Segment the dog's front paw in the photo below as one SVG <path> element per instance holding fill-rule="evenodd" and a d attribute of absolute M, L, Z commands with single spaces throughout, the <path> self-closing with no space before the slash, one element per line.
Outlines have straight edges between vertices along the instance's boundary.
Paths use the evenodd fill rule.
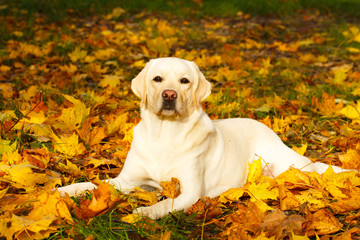
<path fill-rule="evenodd" d="M 155 220 L 161 218 L 162 216 L 155 210 L 157 209 L 152 206 L 148 207 L 142 207 L 135 209 L 133 213 L 135 213 L 144 216 L 148 217 Z"/>
<path fill-rule="evenodd" d="M 136 208 L 133 213 L 139 214 L 143 216 L 146 216 L 150 218 L 155 220 L 161 218 L 166 215 L 172 212 L 171 205 L 172 207 L 171 200 L 172 199 L 166 199 L 152 206 Z"/>
<path fill-rule="evenodd" d="M 62 187 L 57 188 L 61 196 L 65 196 L 66 194 L 66 193 L 70 195 L 68 196 L 73 196 L 84 193 L 87 190 L 91 190 L 97 188 L 95 187 L 97 186 L 90 182 L 86 182 L 82 183 L 78 183 L 69 185 Z"/>

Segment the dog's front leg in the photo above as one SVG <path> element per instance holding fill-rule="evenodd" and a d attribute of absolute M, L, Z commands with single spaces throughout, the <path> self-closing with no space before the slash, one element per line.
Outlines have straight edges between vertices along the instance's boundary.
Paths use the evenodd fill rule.
<path fill-rule="evenodd" d="M 90 182 L 84 182 L 82 183 L 77 183 L 62 187 L 59 187 L 57 190 L 59 191 L 60 195 L 65 196 L 65 193 L 69 194 L 70 196 L 74 196 L 86 192 L 84 191 L 89 191 L 94 189 L 98 187 L 94 184 Z M 123 193 L 127 193 L 136 186 L 132 183 L 123 178 L 121 174 L 116 178 L 103 180 L 103 182 L 106 182 L 112 185 Z"/>
<path fill-rule="evenodd" d="M 174 211 L 178 211 L 185 210 L 185 211 L 193 205 L 201 197 L 202 179 L 201 174 L 195 172 L 191 174 L 187 173 L 188 169 L 183 169 L 183 171 L 179 171 L 184 176 L 175 176 L 180 180 L 181 188 L 181 193 L 176 199 L 169 198 L 159 202 L 152 206 L 146 207 L 141 207 L 134 210 L 134 213 L 141 214 L 139 215 L 147 216 L 153 219 L 158 219 Z"/>

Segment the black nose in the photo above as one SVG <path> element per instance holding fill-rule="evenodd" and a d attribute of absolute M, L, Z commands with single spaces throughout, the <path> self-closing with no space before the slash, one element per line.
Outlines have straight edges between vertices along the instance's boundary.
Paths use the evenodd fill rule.
<path fill-rule="evenodd" d="M 177 94 L 176 91 L 167 89 L 162 92 L 162 97 L 165 101 L 169 101 L 169 102 L 173 101 L 177 98 Z"/>

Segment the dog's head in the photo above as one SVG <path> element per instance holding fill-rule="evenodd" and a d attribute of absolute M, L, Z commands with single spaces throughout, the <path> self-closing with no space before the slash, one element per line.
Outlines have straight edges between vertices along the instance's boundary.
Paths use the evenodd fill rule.
<path fill-rule="evenodd" d="M 133 79 L 131 87 L 133 92 L 141 99 L 141 107 L 147 109 L 157 115 L 163 117 L 177 117 L 188 116 L 195 110 L 201 107 L 200 102 L 207 98 L 211 91 L 211 85 L 200 71 L 197 65 L 193 62 L 176 58 L 161 58 L 157 59 L 154 59 L 147 63 L 143 70 L 139 73 L 137 77 Z"/>

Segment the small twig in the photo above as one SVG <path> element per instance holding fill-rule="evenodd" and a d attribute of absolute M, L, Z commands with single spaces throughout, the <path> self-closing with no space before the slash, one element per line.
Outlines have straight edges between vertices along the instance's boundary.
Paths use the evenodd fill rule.
<path fill-rule="evenodd" d="M 43 93 L 42 91 L 38 92 L 40 93 L 40 99 L 38 103 L 31 109 L 30 110 L 30 111 L 25 114 L 22 118 L 18 118 L 15 122 L 10 128 L 5 131 L 3 135 L 5 135 L 17 125 L 20 121 L 20 120 L 24 118 L 38 107 L 41 103 L 43 99 Z"/>

